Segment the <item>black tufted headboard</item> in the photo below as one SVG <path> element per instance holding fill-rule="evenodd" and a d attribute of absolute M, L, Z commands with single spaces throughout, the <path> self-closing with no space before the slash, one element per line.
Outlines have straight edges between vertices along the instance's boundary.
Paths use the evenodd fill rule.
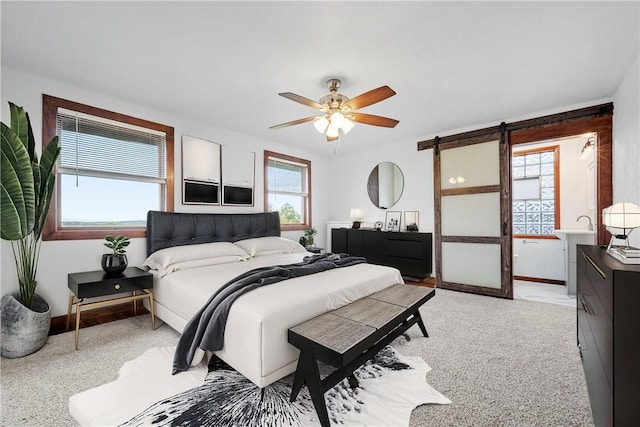
<path fill-rule="evenodd" d="M 280 222 L 278 212 L 242 214 L 228 214 L 178 213 L 155 211 L 149 211 L 147 217 L 147 256 L 161 249 L 177 246 L 216 242 L 233 242 L 245 239 L 270 236 L 280 236 Z"/>

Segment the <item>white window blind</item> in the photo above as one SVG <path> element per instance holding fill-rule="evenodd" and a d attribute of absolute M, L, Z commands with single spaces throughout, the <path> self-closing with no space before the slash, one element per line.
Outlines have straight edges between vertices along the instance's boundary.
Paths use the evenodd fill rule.
<path fill-rule="evenodd" d="M 306 165 L 296 164 L 270 158 L 268 162 L 268 187 L 270 192 L 285 194 L 293 194 L 307 196 L 307 186 L 306 182 L 307 176 L 307 169 Z"/>
<path fill-rule="evenodd" d="M 68 110 L 59 108 L 57 116 L 57 132 L 61 149 L 61 153 L 58 162 L 58 172 L 68 174 L 162 183 L 165 183 L 166 171 L 165 156 L 166 136 L 163 132 L 147 129 Z"/>

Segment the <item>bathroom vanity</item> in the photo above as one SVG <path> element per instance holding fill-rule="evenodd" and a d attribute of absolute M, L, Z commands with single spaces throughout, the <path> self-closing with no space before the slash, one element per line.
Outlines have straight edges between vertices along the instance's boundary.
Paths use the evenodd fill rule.
<path fill-rule="evenodd" d="M 554 234 L 563 242 L 564 266 L 565 276 L 565 282 L 567 289 L 567 294 L 572 295 L 576 295 L 577 285 L 576 274 L 577 252 L 577 244 L 592 245 L 595 243 L 595 236 L 594 231 L 584 230 L 560 229 L 558 230 L 554 230 Z"/>

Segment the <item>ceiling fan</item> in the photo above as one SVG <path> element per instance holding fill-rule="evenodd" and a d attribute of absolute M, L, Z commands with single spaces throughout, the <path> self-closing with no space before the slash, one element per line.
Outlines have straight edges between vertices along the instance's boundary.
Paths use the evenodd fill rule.
<path fill-rule="evenodd" d="M 319 110 L 321 114 L 284 123 L 270 127 L 270 129 L 278 129 L 312 121 L 317 130 L 325 135 L 328 142 L 339 140 L 340 130 L 344 134 L 348 133 L 354 126 L 354 122 L 377 126 L 392 128 L 399 124 L 398 120 L 380 116 L 361 113 L 355 111 L 388 98 L 397 93 L 385 85 L 362 94 L 350 99 L 337 91 L 341 84 L 340 79 L 328 79 L 327 83 L 330 93 L 322 97 L 318 102 L 290 92 L 279 93 L 279 95 L 291 100 Z"/>

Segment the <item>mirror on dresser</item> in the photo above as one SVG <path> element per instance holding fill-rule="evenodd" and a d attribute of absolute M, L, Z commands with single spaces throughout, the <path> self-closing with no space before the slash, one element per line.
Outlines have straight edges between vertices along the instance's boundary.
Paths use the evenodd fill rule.
<path fill-rule="evenodd" d="M 373 168 L 369 176 L 367 184 L 367 189 L 370 200 L 375 206 L 381 209 L 387 209 L 396 204 L 402 195 L 404 184 L 404 178 L 401 169 L 395 164 L 391 162 L 381 162 Z"/>

